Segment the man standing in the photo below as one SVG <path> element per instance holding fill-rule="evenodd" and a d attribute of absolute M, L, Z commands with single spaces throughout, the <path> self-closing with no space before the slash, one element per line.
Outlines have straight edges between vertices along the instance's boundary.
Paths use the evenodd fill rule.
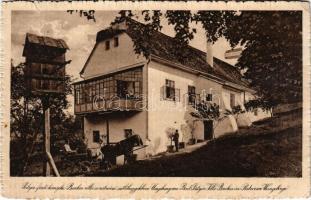
<path fill-rule="evenodd" d="M 177 153 L 179 149 L 179 134 L 177 129 L 173 137 L 175 145 L 176 151 Z"/>

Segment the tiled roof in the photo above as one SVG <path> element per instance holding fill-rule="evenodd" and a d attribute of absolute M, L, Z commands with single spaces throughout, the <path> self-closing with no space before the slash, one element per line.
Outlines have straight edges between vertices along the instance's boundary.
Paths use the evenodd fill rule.
<path fill-rule="evenodd" d="M 182 65 L 200 72 L 210 74 L 219 78 L 225 81 L 229 81 L 236 84 L 247 86 L 248 84 L 247 82 L 242 80 L 242 76 L 238 69 L 231 65 L 215 57 L 213 58 L 214 64 L 212 68 L 206 61 L 206 53 L 200 50 L 195 48 L 188 45 L 183 51 L 187 55 L 185 59 L 180 60 L 178 56 L 174 53 L 176 46 L 174 38 L 157 31 L 155 31 L 149 40 L 149 44 L 147 45 L 150 50 L 150 54 L 154 55 L 169 61 Z M 97 42 L 107 38 L 112 37 L 113 34 L 117 34 L 121 32 L 126 32 L 130 37 L 135 38 L 135 31 L 132 31 L 131 28 L 126 28 L 128 29 L 122 30 L 113 31 L 110 29 L 106 29 L 98 32 L 97 37 Z M 128 26 L 130 26 L 132 22 L 137 26 L 144 26 L 144 24 L 131 20 Z M 207 41 L 202 41 L 203 44 Z"/>

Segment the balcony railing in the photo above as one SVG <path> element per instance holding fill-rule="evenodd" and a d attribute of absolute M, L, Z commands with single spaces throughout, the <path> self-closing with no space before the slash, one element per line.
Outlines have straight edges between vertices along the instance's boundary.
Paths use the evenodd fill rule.
<path fill-rule="evenodd" d="M 102 100 L 94 101 L 90 103 L 79 104 L 75 104 L 75 112 L 76 114 L 80 114 L 98 112 L 102 112 L 121 111 L 141 111 L 143 107 L 143 103 L 141 99 L 113 99 L 109 100 Z"/>

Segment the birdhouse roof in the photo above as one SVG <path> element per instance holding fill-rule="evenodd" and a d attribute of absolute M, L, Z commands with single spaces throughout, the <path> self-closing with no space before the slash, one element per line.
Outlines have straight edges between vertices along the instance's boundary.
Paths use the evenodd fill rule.
<path fill-rule="evenodd" d="M 26 43 L 35 44 L 45 46 L 53 47 L 63 49 L 69 49 L 68 45 L 66 43 L 63 39 L 55 39 L 50 37 L 44 36 L 40 36 L 33 34 L 27 33 L 26 36 Z"/>

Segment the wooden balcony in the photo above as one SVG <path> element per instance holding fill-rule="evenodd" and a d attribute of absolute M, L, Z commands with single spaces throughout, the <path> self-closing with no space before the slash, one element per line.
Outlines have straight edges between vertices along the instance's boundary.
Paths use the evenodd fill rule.
<path fill-rule="evenodd" d="M 119 72 L 78 82 L 74 84 L 75 92 L 75 114 L 101 113 L 119 111 L 125 112 L 126 111 L 141 111 L 143 107 L 142 98 L 142 67 L 137 67 L 132 69 L 126 70 Z"/>

